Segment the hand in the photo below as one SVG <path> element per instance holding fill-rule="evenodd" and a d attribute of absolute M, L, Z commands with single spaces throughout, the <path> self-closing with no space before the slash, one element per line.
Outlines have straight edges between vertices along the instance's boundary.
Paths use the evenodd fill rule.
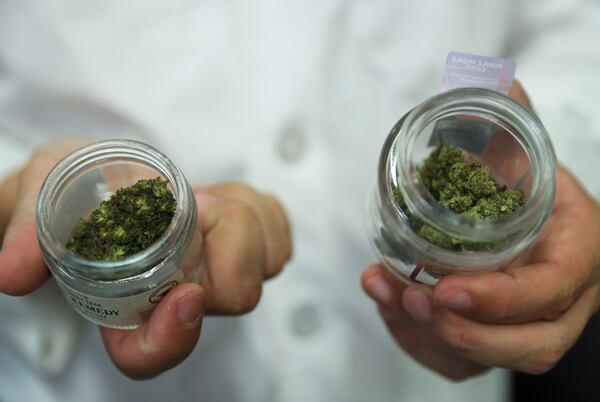
<path fill-rule="evenodd" d="M 199 222 L 203 235 L 205 257 L 207 262 L 206 274 L 201 284 L 184 283 L 171 290 L 154 310 L 148 322 L 131 331 L 100 328 L 107 351 L 116 366 L 126 375 L 135 379 L 143 379 L 155 376 L 177 365 L 191 353 L 199 339 L 203 314 L 245 314 L 255 307 L 260 297 L 263 280 L 276 275 L 291 256 L 291 238 L 286 214 L 279 203 L 273 197 L 259 193 L 242 184 L 222 184 L 214 186 L 194 189 L 199 208 Z M 36 236 L 35 217 L 35 205 L 42 182 L 53 166 L 67 154 L 84 144 L 83 140 L 67 139 L 40 147 L 21 171 L 0 185 L 0 231 L 4 231 L 2 250 L 0 252 L 0 291 L 12 295 L 26 295 L 39 287 L 49 278 L 49 272 L 43 261 Z"/>
<path fill-rule="evenodd" d="M 274 197 L 259 193 L 242 184 L 228 183 L 194 189 L 199 211 L 199 220 L 204 240 L 204 253 L 207 263 L 206 272 L 201 284 L 183 284 L 171 290 L 152 313 L 149 321 L 133 331 L 121 330 L 100 327 L 105 346 L 115 365 L 126 375 L 135 379 L 146 379 L 157 375 L 179 364 L 193 351 L 199 337 L 202 315 L 207 314 L 239 315 L 250 312 L 257 304 L 260 298 L 263 281 L 278 274 L 291 256 L 292 248 L 288 220 L 282 207 Z"/>
<path fill-rule="evenodd" d="M 408 286 L 395 279 L 380 265 L 369 266 L 362 275 L 362 283 L 365 290 L 378 304 L 380 313 L 395 340 L 416 360 L 451 379 L 460 380 L 482 372 L 491 367 L 502 367 L 533 374 L 543 373 L 551 369 L 577 340 L 590 317 L 597 311 L 600 305 L 600 262 L 598 252 L 600 241 L 600 207 L 562 166 L 557 172 L 557 196 L 554 209 L 544 229 L 544 236 L 535 243 L 530 259 L 525 266 L 513 267 L 501 272 L 492 272 L 469 276 L 452 275 L 445 277 L 434 287 L 415 284 Z M 528 105 L 527 100 L 520 86 L 511 91 L 513 96 Z"/>

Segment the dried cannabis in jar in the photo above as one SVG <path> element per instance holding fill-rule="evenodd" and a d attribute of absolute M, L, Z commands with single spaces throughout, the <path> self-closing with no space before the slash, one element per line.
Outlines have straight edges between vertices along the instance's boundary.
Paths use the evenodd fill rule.
<path fill-rule="evenodd" d="M 116 260 L 136 253 L 148 247 L 164 233 L 172 220 L 176 209 L 176 201 L 166 182 L 160 178 L 140 180 L 132 186 L 119 189 L 109 200 L 104 201 L 93 211 L 88 219 L 81 219 L 67 244 L 68 249 L 90 260 Z"/>
<path fill-rule="evenodd" d="M 461 215 L 481 219 L 493 219 L 513 213 L 524 204 L 524 194 L 518 189 L 509 189 L 505 186 L 501 186 L 491 177 L 489 167 L 481 165 L 477 160 L 467 161 L 463 152 L 460 148 L 440 144 L 423 163 L 418 170 L 420 181 L 433 197 L 437 201 L 443 206 Z M 444 248 L 458 251 L 465 250 L 472 251 L 490 249 L 494 244 L 479 242 L 471 242 L 451 237 L 441 232 L 412 215 L 408 210 L 399 189 L 395 187 L 394 196 L 397 204 L 406 214 L 410 223 L 419 235 L 434 244 Z"/>

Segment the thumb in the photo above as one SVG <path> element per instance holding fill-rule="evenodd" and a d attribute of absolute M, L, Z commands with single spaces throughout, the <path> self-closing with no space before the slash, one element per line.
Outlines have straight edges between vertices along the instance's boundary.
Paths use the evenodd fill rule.
<path fill-rule="evenodd" d="M 2 248 L 0 252 L 0 292 L 12 295 L 22 295 L 30 293 L 42 285 L 50 275 L 45 265 L 37 239 L 35 211 L 37 196 L 44 178 L 43 173 L 48 166 L 40 167 L 40 163 L 36 164 L 30 163 L 18 176 L 17 200 L 2 242 Z"/>
<path fill-rule="evenodd" d="M 16 191 L 15 205 L 10 204 L 7 208 L 14 209 L 3 213 L 2 221 L 10 214 L 10 220 L 3 239 L 0 254 L 0 292 L 12 295 L 22 295 L 27 294 L 35 290 L 43 284 L 49 276 L 49 272 L 43 260 L 36 234 L 36 219 L 35 214 L 37 198 L 46 176 L 61 158 L 88 141 L 81 138 L 65 138 L 65 139 L 44 145 L 36 150 L 27 164 L 16 176 L 9 180 L 11 191 Z"/>
<path fill-rule="evenodd" d="M 134 330 L 121 330 L 106 328 L 100 328 L 101 334 L 108 353 L 115 365 L 128 377 L 139 380 L 154 377 L 182 362 L 193 350 L 199 338 L 204 310 L 204 291 L 198 284 L 187 283 L 178 286 L 170 291 L 153 311 L 149 321 L 143 324 Z"/>
<path fill-rule="evenodd" d="M 42 257 L 36 235 L 36 228 L 34 216 L 29 214 L 12 220 L 4 239 L 0 253 L 0 292 L 15 296 L 19 296 L 27 294 L 33 291 L 42 285 L 49 276 L 49 272 L 46 267 Z"/>

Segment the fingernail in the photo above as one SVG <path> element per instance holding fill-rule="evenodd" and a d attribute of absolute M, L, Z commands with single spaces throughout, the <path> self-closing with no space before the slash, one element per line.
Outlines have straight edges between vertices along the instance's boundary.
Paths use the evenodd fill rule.
<path fill-rule="evenodd" d="M 460 289 L 452 289 L 440 294 L 436 298 L 437 304 L 446 308 L 459 312 L 464 312 L 469 311 L 472 307 L 472 301 L 470 297 L 464 290 Z"/>
<path fill-rule="evenodd" d="M 424 291 L 420 290 L 413 290 L 406 294 L 403 300 L 405 309 L 413 319 L 417 321 L 422 323 L 426 322 L 430 319 L 431 315 L 431 303 L 428 295 Z"/>
<path fill-rule="evenodd" d="M 392 300 L 392 291 L 390 286 L 381 275 L 375 274 L 365 282 L 365 287 L 369 295 L 379 303 L 384 304 L 389 304 Z"/>
<path fill-rule="evenodd" d="M 203 311 L 203 301 L 201 293 L 197 292 L 191 292 L 181 298 L 177 305 L 176 310 L 177 318 L 180 324 L 184 325 L 188 325 L 192 324 L 196 322 L 201 318 Z"/>

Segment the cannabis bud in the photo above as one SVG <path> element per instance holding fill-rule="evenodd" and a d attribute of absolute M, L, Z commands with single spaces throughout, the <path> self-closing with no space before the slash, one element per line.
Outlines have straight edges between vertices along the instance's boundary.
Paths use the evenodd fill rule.
<path fill-rule="evenodd" d="M 518 189 L 507 189 L 506 186 L 501 186 L 491 177 L 489 167 L 481 165 L 477 160 L 468 163 L 461 148 L 446 146 L 442 142 L 431 154 L 418 169 L 419 179 L 435 200 L 448 209 L 462 215 L 479 219 L 494 219 L 514 212 L 524 205 L 524 194 Z M 408 217 L 410 223 L 420 236 L 441 247 L 454 250 L 482 250 L 491 248 L 494 244 L 469 242 L 451 237 L 426 224 L 411 214 L 407 209 L 399 189 L 395 187 L 394 192 L 395 201 Z"/>
<path fill-rule="evenodd" d="M 140 180 L 132 186 L 121 188 L 108 200 L 101 203 L 98 208 L 93 211 L 88 219 L 82 218 L 74 230 L 66 248 L 90 260 L 117 260 L 136 253 L 148 247 L 164 233 L 172 220 L 176 209 L 176 200 L 167 185 L 169 183 L 160 178 Z"/>

